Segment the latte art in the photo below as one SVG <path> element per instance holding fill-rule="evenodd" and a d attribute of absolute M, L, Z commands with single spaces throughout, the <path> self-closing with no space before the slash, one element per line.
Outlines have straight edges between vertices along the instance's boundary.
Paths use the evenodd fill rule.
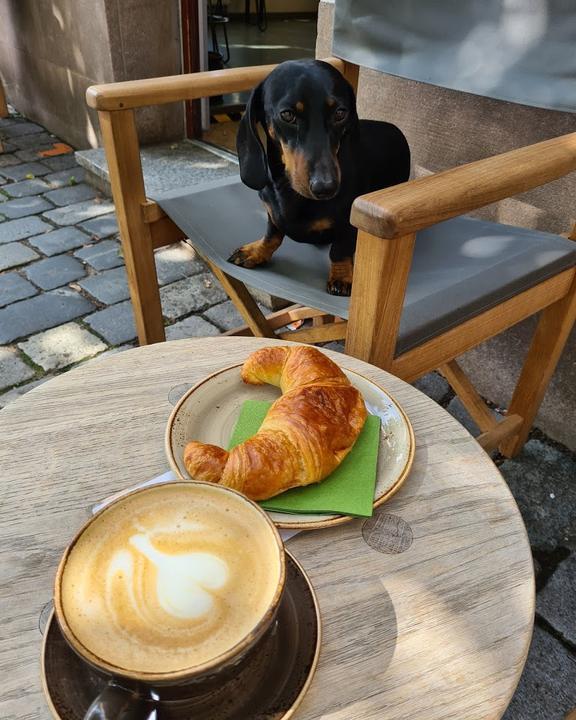
<path fill-rule="evenodd" d="M 156 584 L 156 594 L 160 604 L 167 613 L 182 618 L 198 618 L 211 610 L 215 603 L 209 590 L 218 590 L 224 587 L 229 573 L 227 564 L 215 556 L 208 553 L 185 553 L 175 556 L 164 554 L 156 549 L 147 535 L 139 534 L 130 538 L 130 544 L 140 550 L 144 556 L 156 566 L 157 573 Z"/>
<path fill-rule="evenodd" d="M 65 619 L 78 642 L 95 656 L 118 668 L 135 672 L 169 673 L 208 662 L 236 645 L 258 624 L 273 600 L 280 575 L 277 547 L 266 519 L 233 493 L 214 493 L 214 488 L 194 485 L 191 492 L 185 485 L 153 488 L 126 498 L 103 512 L 82 534 L 69 553 L 60 584 Z"/>

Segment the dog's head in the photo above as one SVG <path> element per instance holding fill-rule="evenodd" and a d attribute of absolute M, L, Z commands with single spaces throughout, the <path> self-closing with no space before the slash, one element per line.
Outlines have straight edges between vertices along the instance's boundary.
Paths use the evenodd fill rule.
<path fill-rule="evenodd" d="M 358 123 L 353 89 L 338 71 L 326 62 L 312 61 L 290 61 L 280 64 L 252 93 L 239 127 L 237 142 L 241 177 L 244 183 L 254 189 L 261 190 L 268 181 L 268 157 L 258 134 L 258 124 L 262 126 L 269 142 L 277 147 L 285 173 L 294 191 L 307 198 L 321 200 L 333 198 L 338 192 L 340 185 L 340 168 L 338 156 L 341 141 Z"/>

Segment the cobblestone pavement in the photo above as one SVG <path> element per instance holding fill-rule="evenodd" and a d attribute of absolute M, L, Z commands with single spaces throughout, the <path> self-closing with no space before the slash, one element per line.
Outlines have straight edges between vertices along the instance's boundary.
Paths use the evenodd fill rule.
<path fill-rule="evenodd" d="M 73 153 L 45 158 L 37 154 L 59 141 L 41 127 L 15 115 L 0 121 L 0 138 L 4 143 L 4 153 L 0 155 L 0 408 L 55 375 L 88 360 L 135 346 L 136 337 L 112 202 L 84 182 L 84 171 L 75 161 Z M 528 529 L 537 576 L 537 610 L 535 630 L 529 658 L 518 689 L 505 716 L 505 720 L 561 720 L 576 704 L 576 456 L 535 430 L 520 456 L 513 460 L 495 458 L 518 503 Z M 185 244 L 158 250 L 156 259 L 168 340 L 196 336 L 215 335 L 242 322 L 211 273 Z M 443 378 L 433 372 L 415 384 L 454 415 L 475 435 L 478 431 Z"/>

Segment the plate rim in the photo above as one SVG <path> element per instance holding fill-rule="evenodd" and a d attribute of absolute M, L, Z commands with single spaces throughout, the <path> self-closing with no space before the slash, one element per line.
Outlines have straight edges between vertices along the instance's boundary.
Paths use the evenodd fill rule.
<path fill-rule="evenodd" d="M 374 386 L 392 402 L 400 414 L 408 431 L 409 445 L 407 459 L 395 483 L 381 496 L 373 501 L 373 510 L 379 507 L 391 497 L 402 487 L 412 468 L 415 454 L 415 434 L 411 423 L 405 411 L 395 398 L 378 383 L 359 372 L 337 364 L 343 370 L 359 377 Z M 184 393 L 172 410 L 167 422 L 164 437 L 164 444 L 165 454 L 171 469 L 176 475 L 179 480 L 188 482 L 193 480 L 189 477 L 183 477 L 174 456 L 171 445 L 172 429 L 181 406 L 200 387 L 223 373 L 242 367 L 244 363 L 234 363 L 212 373 L 195 384 Z M 297 522 L 288 520 L 277 520 L 270 518 L 277 528 L 296 530 L 310 530 L 336 526 L 358 519 L 356 515 L 335 515 L 326 520 Z"/>
<path fill-rule="evenodd" d="M 310 578 L 300 562 L 287 548 L 284 543 L 284 551 L 299 571 L 305 582 L 311 595 L 316 623 L 317 634 L 313 658 L 304 683 L 293 703 L 279 720 L 290 720 L 303 700 L 315 676 L 319 662 L 322 643 L 322 620 L 318 596 Z M 51 693 L 48 684 L 45 664 L 46 656 L 46 650 L 49 632 L 53 622 L 57 622 L 53 606 L 45 626 L 45 630 L 42 639 L 40 658 L 41 684 L 45 700 L 54 720 L 63 720 L 53 702 Z"/>

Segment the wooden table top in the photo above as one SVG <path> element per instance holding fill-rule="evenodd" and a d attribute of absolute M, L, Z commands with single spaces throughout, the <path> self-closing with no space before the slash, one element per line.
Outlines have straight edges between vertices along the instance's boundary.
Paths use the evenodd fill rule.
<path fill-rule="evenodd" d="M 323 620 L 323 642 L 317 674 L 295 717 L 301 720 L 436 720 L 488 720 L 502 717 L 522 672 L 531 637 L 534 608 L 533 566 L 526 532 L 516 505 L 496 466 L 459 423 L 422 393 L 385 372 L 347 356 L 329 353 L 335 360 L 377 382 L 401 404 L 413 424 L 417 444 L 413 470 L 401 490 L 379 510 L 375 521 L 356 520 L 338 527 L 298 534 L 287 545 L 306 570 L 317 592 Z M 0 718 L 26 720 L 50 717 L 40 685 L 40 614 L 51 598 L 55 569 L 66 544 L 90 514 L 91 506 L 106 496 L 168 470 L 163 446 L 165 425 L 181 385 L 194 383 L 217 369 L 243 361 L 252 350 L 277 341 L 218 337 L 165 343 L 140 348 L 90 362 L 44 384 L 0 412 L 0 466 L 2 470 L 0 600 L 2 624 L 0 648 Z"/>

